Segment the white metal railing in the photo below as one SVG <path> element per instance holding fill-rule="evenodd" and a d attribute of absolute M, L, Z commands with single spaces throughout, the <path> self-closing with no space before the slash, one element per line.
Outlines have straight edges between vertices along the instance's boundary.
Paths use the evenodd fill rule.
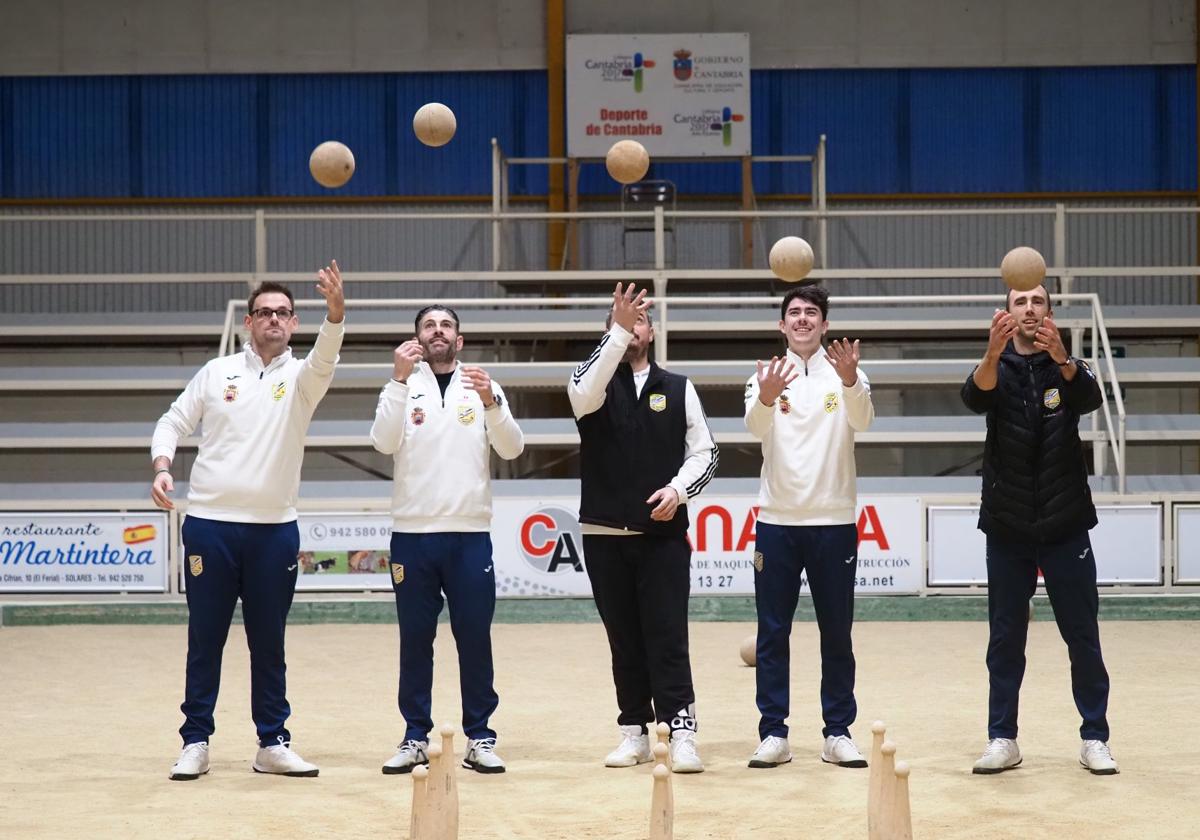
<path fill-rule="evenodd" d="M 1111 449 L 1117 474 L 1119 494 L 1126 493 L 1126 412 L 1099 297 L 1093 293 L 1059 293 L 1050 295 L 1054 301 L 1087 303 L 1091 318 L 1090 366 L 1104 395 L 1105 443 L 1094 448 L 1096 475 L 1106 472 L 1105 453 Z M 640 272 L 642 280 L 655 289 L 655 362 L 665 365 L 669 360 L 670 308 L 678 306 L 735 307 L 774 307 L 779 305 L 779 296 L 749 295 L 668 295 L 668 272 Z M 576 296 L 572 297 L 511 297 L 438 299 L 440 303 L 453 307 L 520 308 L 574 308 L 587 306 L 604 307 L 611 305 L 612 296 Z M 888 295 L 884 296 L 839 296 L 830 298 L 840 306 L 957 304 L 996 304 L 996 295 Z M 426 298 L 370 299 L 356 298 L 346 301 L 347 309 L 405 309 L 415 311 L 429 302 Z M 220 345 L 220 354 L 233 352 L 238 336 L 238 312 L 246 307 L 245 300 L 229 300 Z M 319 308 L 325 305 L 323 300 L 306 299 L 295 302 L 297 308 Z M 904 363 L 917 365 L 943 363 L 945 359 L 908 359 Z M 1116 414 L 1114 419 L 1108 395 L 1103 391 L 1106 380 L 1111 387 Z M 1072 336 L 1071 344 L 1076 356 L 1080 356 L 1080 336 Z M 1099 416 L 1093 412 L 1093 430 L 1099 430 Z M 669 272 L 670 277 L 677 278 L 689 272 Z M 981 321 L 981 333 L 987 326 Z"/>
<path fill-rule="evenodd" d="M 602 162 L 603 158 L 534 157 L 507 157 L 496 138 L 491 138 L 492 175 L 492 211 L 496 216 L 491 223 L 492 243 L 492 268 L 499 271 L 503 266 L 504 222 L 516 218 L 509 211 L 509 168 L 515 165 L 573 165 Z M 750 163 L 806 163 L 812 166 L 811 187 L 811 201 L 818 227 L 814 264 L 822 268 L 827 266 L 828 245 L 827 198 L 826 166 L 827 162 L 827 137 L 821 133 L 815 152 L 810 155 L 750 155 L 744 159 Z M 740 163 L 743 158 L 702 157 L 698 158 L 668 158 L 665 163 L 698 161 L 712 163 Z M 661 232 L 655 232 L 656 253 L 654 265 L 661 269 L 664 264 L 661 248 L 663 243 Z M 693 218 L 671 211 L 670 218 Z M 623 218 L 637 218 L 639 214 L 617 214 Z M 574 214 L 568 221 L 582 217 Z M 567 255 L 565 246 L 563 257 L 565 263 Z M 749 177 L 743 169 L 743 178 Z M 742 218 L 753 218 L 748 214 Z"/>
<path fill-rule="evenodd" d="M 616 269 L 565 271 L 355 271 L 347 275 L 348 281 L 357 283 L 472 282 L 486 281 L 507 284 L 567 285 L 607 279 L 637 279 L 665 273 L 676 279 L 714 281 L 779 280 L 767 269 L 664 269 Z M 267 271 L 263 272 L 28 274 L 0 274 L 0 284 L 72 284 L 89 285 L 155 283 L 190 284 L 239 282 L 250 288 L 262 281 L 307 282 L 315 276 L 310 272 Z M 1002 279 L 998 267 L 882 268 L 813 269 L 807 277 L 808 281 L 840 280 L 977 279 Z M 1059 266 L 1047 265 L 1046 276 L 1059 278 L 1067 294 L 1072 278 L 1200 277 L 1200 265 L 1150 266 Z"/>

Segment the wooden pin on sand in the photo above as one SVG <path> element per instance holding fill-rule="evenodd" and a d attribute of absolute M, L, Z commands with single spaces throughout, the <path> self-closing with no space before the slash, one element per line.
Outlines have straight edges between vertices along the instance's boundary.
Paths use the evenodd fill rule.
<path fill-rule="evenodd" d="M 893 811 L 892 832 L 888 840 L 912 840 L 912 828 L 908 781 L 910 770 L 908 763 L 902 761 L 895 763 L 895 799 Z"/>
<path fill-rule="evenodd" d="M 459 836 L 459 801 L 456 776 L 457 764 L 453 742 L 455 729 L 452 724 L 446 723 L 440 728 L 441 740 L 441 756 L 436 775 L 436 782 L 441 789 L 445 804 L 439 837 L 443 840 L 456 840 Z"/>
<path fill-rule="evenodd" d="M 445 754 L 441 745 L 434 742 L 428 747 L 429 767 L 426 795 L 426 810 L 431 840 L 458 840 L 458 809 L 457 792 L 454 782 L 454 756 Z"/>
<path fill-rule="evenodd" d="M 896 746 L 890 741 L 885 741 L 881 747 L 881 777 L 878 822 L 880 840 L 891 840 L 894 836 L 896 789 L 895 758 Z"/>
<path fill-rule="evenodd" d="M 665 759 L 657 759 L 655 763 L 663 763 L 670 769 L 671 763 L 669 754 L 670 728 L 666 722 L 659 722 L 656 728 L 658 744 L 665 746 L 667 749 L 667 754 Z M 657 750 L 655 754 L 657 757 Z"/>
<path fill-rule="evenodd" d="M 886 730 L 885 723 L 877 720 L 872 725 L 871 730 L 873 735 L 870 762 L 868 798 L 868 834 L 869 840 L 881 840 L 880 827 L 880 810 L 882 786 L 882 759 L 881 748 L 884 742 Z"/>
<path fill-rule="evenodd" d="M 649 833 L 649 840 L 673 840 L 673 797 L 670 778 L 671 772 L 666 765 L 660 763 L 655 766 L 653 772 L 653 786 Z"/>
<path fill-rule="evenodd" d="M 427 778 L 430 770 L 424 765 L 417 765 L 412 771 L 413 788 L 410 821 L 410 840 L 435 840 L 429 820 L 427 796 Z"/>

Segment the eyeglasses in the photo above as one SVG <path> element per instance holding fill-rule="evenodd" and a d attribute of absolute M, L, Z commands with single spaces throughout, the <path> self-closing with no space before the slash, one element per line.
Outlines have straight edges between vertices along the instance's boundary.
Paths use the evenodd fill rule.
<path fill-rule="evenodd" d="M 263 307 L 252 310 L 250 314 L 255 317 L 262 320 L 269 320 L 273 314 L 280 320 L 284 320 L 292 317 L 294 313 L 293 310 L 285 308 L 273 309 Z"/>

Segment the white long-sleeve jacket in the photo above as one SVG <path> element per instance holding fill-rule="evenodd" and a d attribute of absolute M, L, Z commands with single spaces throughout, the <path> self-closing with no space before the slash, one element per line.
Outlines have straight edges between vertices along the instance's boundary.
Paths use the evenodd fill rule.
<path fill-rule="evenodd" d="M 745 423 L 751 434 L 762 441 L 763 460 L 759 498 L 759 521 L 779 525 L 799 526 L 848 524 L 856 522 L 856 497 L 855 431 L 866 431 L 875 417 L 869 382 L 860 368 L 854 386 L 845 387 L 821 347 L 807 362 L 789 349 L 786 356 L 799 374 L 774 404 L 766 407 L 759 399 L 758 375 L 751 375 L 745 390 Z"/>
<path fill-rule="evenodd" d="M 201 426 L 201 445 L 189 477 L 188 514 L 201 518 L 247 523 L 278 523 L 295 521 L 305 437 L 314 412 L 332 381 L 344 333 L 344 324 L 325 321 L 312 350 L 303 361 L 292 356 L 290 347 L 265 366 L 248 342 L 242 352 L 214 359 L 204 365 L 157 423 L 151 445 L 151 456 L 173 459 L 179 440 Z"/>
<path fill-rule="evenodd" d="M 394 455 L 393 501 L 393 529 L 398 532 L 423 533 L 450 532 L 478 532 L 490 530 L 492 516 L 489 447 L 507 461 L 516 458 L 524 450 L 524 435 L 513 417 L 500 384 L 491 381 L 496 404 L 487 410 L 478 394 L 462 383 L 458 364 L 443 397 L 434 373 L 426 362 L 417 363 L 405 384 L 392 379 L 382 388 L 371 433 L 372 443 L 380 453 Z"/>

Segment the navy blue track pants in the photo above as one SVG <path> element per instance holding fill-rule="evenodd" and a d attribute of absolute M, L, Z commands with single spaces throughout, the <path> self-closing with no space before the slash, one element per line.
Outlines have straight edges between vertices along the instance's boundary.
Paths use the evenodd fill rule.
<path fill-rule="evenodd" d="M 286 669 L 284 651 L 286 619 L 292 603 L 298 571 L 299 532 L 296 522 L 273 524 L 236 523 L 203 519 L 188 515 L 182 527 L 184 550 L 183 566 L 189 612 L 185 698 L 181 708 L 186 720 L 180 730 L 184 744 L 208 740 L 215 729 L 213 714 L 220 685 L 222 655 L 237 602 L 240 597 L 251 666 L 251 711 L 261 746 L 291 742 L 285 725 L 291 711 L 286 696 Z"/>

